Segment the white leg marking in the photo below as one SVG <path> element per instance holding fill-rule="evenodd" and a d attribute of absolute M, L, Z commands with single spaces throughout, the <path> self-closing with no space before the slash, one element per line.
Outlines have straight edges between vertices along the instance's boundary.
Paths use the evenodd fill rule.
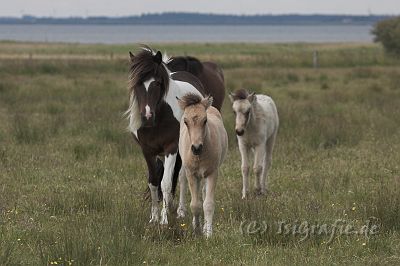
<path fill-rule="evenodd" d="M 160 224 L 164 225 L 168 224 L 168 220 L 167 215 L 170 202 L 172 197 L 171 193 L 172 185 L 172 177 L 176 159 L 177 154 L 171 154 L 173 155 L 166 156 L 165 159 L 163 179 L 162 178 L 161 186 L 163 194 L 163 208 L 161 212 L 161 219 Z"/>
<path fill-rule="evenodd" d="M 150 223 L 158 222 L 159 221 L 159 217 L 158 212 L 159 212 L 158 201 L 158 187 L 153 185 L 149 183 L 148 185 L 150 189 L 152 202 L 151 211 L 151 218 L 149 222 Z"/>

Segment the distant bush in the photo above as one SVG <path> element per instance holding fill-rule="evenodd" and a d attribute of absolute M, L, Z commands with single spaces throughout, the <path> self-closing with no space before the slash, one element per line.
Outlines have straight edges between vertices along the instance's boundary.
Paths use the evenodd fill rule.
<path fill-rule="evenodd" d="M 396 17 L 378 22 L 375 26 L 372 32 L 375 36 L 374 42 L 381 42 L 387 52 L 400 56 L 400 17 Z"/>

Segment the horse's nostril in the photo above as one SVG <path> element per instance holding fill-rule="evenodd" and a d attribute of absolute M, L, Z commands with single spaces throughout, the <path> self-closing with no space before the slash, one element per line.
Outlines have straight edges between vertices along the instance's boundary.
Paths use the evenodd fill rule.
<path fill-rule="evenodd" d="M 236 134 L 239 136 L 242 136 L 244 134 L 244 130 L 236 130 Z"/>

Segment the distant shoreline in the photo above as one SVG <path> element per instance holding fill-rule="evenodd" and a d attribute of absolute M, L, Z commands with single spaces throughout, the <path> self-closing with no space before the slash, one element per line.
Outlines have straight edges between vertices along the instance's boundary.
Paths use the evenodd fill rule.
<path fill-rule="evenodd" d="M 135 16 L 113 17 L 100 16 L 86 17 L 65 17 L 61 18 L 51 17 L 39 17 L 27 15 L 20 17 L 0 17 L 0 25 L 205 25 L 209 26 L 234 25 L 239 25 L 243 26 L 248 25 L 266 25 L 270 26 L 295 25 L 309 26 L 324 25 L 373 25 L 379 21 L 394 16 L 386 15 L 320 15 L 316 14 L 310 15 L 299 15 L 295 14 L 281 15 L 231 15 L 215 14 L 193 13 L 179 13 L 144 14 Z"/>
<path fill-rule="evenodd" d="M 61 25 L 57 24 L 45 25 L 32 24 L 30 25 L 0 25 L 0 40 L 52 42 L 83 43 L 106 43 L 110 44 L 133 43 L 183 42 L 192 42 L 201 43 L 205 42 L 214 43 L 234 42 L 257 43 L 292 43 L 296 42 L 317 43 L 358 42 L 373 42 L 373 37 L 371 34 L 372 25 L 280 25 L 217 25 L 213 26 L 203 25 L 95 25 Z"/>

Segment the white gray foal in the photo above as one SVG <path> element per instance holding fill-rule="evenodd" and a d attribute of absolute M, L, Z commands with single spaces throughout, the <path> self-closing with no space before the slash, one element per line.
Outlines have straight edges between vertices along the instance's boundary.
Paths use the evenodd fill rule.
<path fill-rule="evenodd" d="M 267 189 L 266 184 L 267 175 L 272 163 L 272 153 L 279 126 L 279 120 L 277 110 L 274 102 L 271 97 L 264 95 L 252 93 L 250 95 L 245 89 L 240 89 L 230 95 L 234 112 L 236 117 L 235 122 L 235 129 L 237 136 L 239 149 L 241 154 L 242 163 L 241 167 L 243 180 L 242 199 L 248 198 L 249 188 L 249 156 L 252 150 L 254 153 L 254 160 L 253 169 L 255 177 L 255 187 L 257 195 L 265 195 Z"/>

